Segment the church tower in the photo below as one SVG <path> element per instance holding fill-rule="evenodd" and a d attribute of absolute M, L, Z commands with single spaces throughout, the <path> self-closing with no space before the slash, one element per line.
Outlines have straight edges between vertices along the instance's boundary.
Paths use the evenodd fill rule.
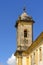
<path fill-rule="evenodd" d="M 24 12 L 21 14 L 16 22 L 16 25 L 15 26 L 17 30 L 17 49 L 15 53 L 15 55 L 17 58 L 17 63 L 18 61 L 17 65 L 22 65 L 22 60 L 21 62 L 22 58 L 22 55 L 23 51 L 27 50 L 28 48 L 29 47 L 30 47 L 33 41 L 33 25 L 34 21 L 30 15 L 29 17 L 25 10 L 24 8 Z"/>
<path fill-rule="evenodd" d="M 33 25 L 34 21 L 33 21 L 32 17 L 28 16 L 28 14 L 24 11 L 18 19 L 15 26 L 17 30 L 17 50 L 21 50 L 19 51 L 24 50 L 25 50 L 32 44 L 33 40 Z"/>

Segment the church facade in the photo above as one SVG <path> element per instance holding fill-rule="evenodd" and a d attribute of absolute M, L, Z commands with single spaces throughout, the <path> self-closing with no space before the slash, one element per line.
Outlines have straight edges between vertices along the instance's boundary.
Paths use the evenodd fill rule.
<path fill-rule="evenodd" d="M 35 23 L 31 16 L 27 16 L 29 15 L 24 11 L 21 16 L 20 16 L 16 22 L 16 25 L 15 26 L 17 30 L 17 49 L 14 55 L 15 57 L 16 55 L 16 65 L 43 65 L 43 32 L 39 35 L 35 41 L 33 41 L 33 24 Z"/>

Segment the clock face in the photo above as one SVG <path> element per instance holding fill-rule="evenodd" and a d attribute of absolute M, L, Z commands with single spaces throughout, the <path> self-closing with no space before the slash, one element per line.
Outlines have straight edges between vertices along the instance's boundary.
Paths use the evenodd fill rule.
<path fill-rule="evenodd" d="M 28 40 L 24 39 L 24 44 L 28 44 Z"/>

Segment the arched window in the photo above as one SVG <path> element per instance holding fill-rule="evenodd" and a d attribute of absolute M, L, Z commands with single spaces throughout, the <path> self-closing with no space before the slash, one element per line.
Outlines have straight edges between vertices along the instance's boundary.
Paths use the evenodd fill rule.
<path fill-rule="evenodd" d="M 24 32 L 24 37 L 27 37 L 27 29 L 25 29 Z"/>
<path fill-rule="evenodd" d="M 35 63 L 35 51 L 34 53 L 34 65 Z"/>
<path fill-rule="evenodd" d="M 40 46 L 39 51 L 40 61 L 42 60 L 42 50 Z"/>

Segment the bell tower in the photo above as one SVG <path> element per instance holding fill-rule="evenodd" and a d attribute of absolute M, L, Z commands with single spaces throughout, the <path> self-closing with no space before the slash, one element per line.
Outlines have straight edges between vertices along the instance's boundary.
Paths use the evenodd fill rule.
<path fill-rule="evenodd" d="M 24 57 L 28 56 L 26 52 L 25 52 L 31 45 L 33 41 L 33 25 L 34 21 L 30 15 L 29 17 L 25 10 L 24 8 L 24 11 L 20 16 L 16 22 L 16 25 L 15 26 L 17 30 L 17 49 L 14 55 L 15 55 L 17 60 L 16 61 L 17 65 L 23 65 L 23 57 L 26 56 Z M 25 62 L 24 61 L 24 63 L 25 63 Z M 27 65 L 27 64 L 26 63 L 26 65 Z"/>
<path fill-rule="evenodd" d="M 17 49 L 18 51 L 22 51 L 27 50 L 30 45 L 31 47 L 31 45 L 33 41 L 33 25 L 34 21 L 30 15 L 29 17 L 25 10 L 24 8 L 24 11 L 21 15 L 16 22 L 16 25 L 15 26 L 17 30 Z"/>

